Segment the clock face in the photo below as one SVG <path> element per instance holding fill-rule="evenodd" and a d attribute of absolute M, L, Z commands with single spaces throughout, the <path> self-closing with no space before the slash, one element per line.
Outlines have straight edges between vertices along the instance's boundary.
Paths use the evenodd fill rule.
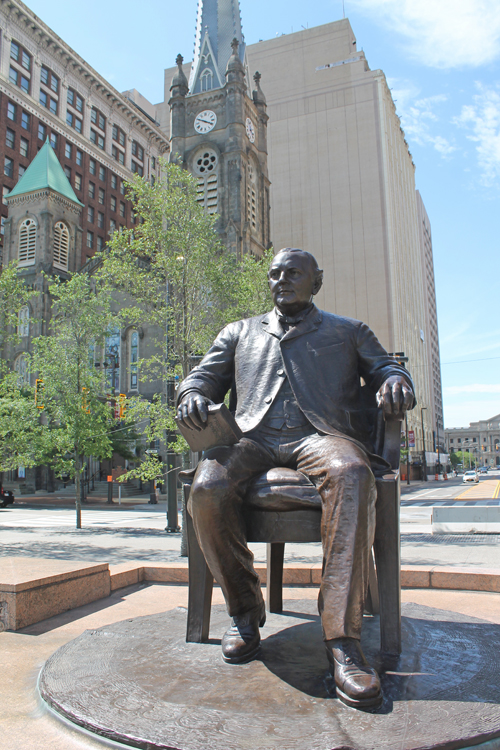
<path fill-rule="evenodd" d="M 255 140 L 255 129 L 252 121 L 249 117 L 246 120 L 246 132 L 249 139 L 253 144 Z"/>
<path fill-rule="evenodd" d="M 210 132 L 214 127 L 217 121 L 217 117 L 214 111 L 208 110 L 204 110 L 198 114 L 195 118 L 194 123 L 194 128 L 198 133 L 203 134 Z"/>

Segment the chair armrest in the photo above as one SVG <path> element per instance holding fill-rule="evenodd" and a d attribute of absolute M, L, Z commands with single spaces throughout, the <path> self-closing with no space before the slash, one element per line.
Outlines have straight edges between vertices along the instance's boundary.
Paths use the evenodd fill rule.
<path fill-rule="evenodd" d="M 384 438 L 382 456 L 390 465 L 393 470 L 398 470 L 400 463 L 401 435 L 401 418 L 395 418 L 394 416 L 386 415 L 385 420 Z"/>

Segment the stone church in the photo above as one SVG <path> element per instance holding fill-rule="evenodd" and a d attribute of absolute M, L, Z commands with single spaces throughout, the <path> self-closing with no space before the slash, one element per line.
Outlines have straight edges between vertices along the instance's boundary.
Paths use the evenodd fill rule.
<path fill-rule="evenodd" d="M 189 82 L 184 72 L 182 55 L 177 58 L 178 69 L 171 82 L 168 105 L 170 109 L 170 160 L 179 161 L 198 179 L 198 196 L 207 211 L 218 215 L 217 228 L 226 247 L 237 254 L 251 253 L 257 256 L 270 246 L 269 183 L 267 164 L 267 107 L 258 72 L 253 75 L 254 87 L 252 92 L 237 0 L 204 0 L 199 3 L 195 51 Z"/>

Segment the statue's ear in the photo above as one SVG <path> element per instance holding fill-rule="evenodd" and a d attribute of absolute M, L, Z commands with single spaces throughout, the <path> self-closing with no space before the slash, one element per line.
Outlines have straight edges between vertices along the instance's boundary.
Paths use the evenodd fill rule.
<path fill-rule="evenodd" d="M 318 293 L 322 286 L 323 280 L 323 272 L 322 270 L 317 273 L 317 274 L 314 281 L 312 290 L 312 294 L 315 295 Z"/>

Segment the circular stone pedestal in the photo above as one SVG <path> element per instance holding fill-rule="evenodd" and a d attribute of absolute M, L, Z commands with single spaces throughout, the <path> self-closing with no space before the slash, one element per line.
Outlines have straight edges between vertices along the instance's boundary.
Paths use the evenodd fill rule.
<path fill-rule="evenodd" d="M 186 611 L 180 608 L 163 614 L 136 618 L 87 632 L 58 650 L 44 665 L 39 685 L 42 698 L 58 713 L 83 728 L 128 746 L 150 750 L 408 750 L 436 748 L 448 750 L 478 746 L 500 736 L 500 681 L 499 676 L 500 628 L 492 624 L 458 614 L 413 604 L 403 606 L 403 655 L 398 659 L 381 661 L 378 654 L 379 632 L 377 618 L 364 618 L 363 645 L 368 658 L 381 674 L 385 699 L 378 713 L 365 713 L 348 708 L 336 699 L 321 637 L 321 629 L 314 601 L 288 601 L 283 615 L 270 615 L 263 631 L 262 657 L 246 665 L 226 665 L 221 659 L 220 638 L 230 622 L 222 607 L 212 608 L 211 639 L 207 644 L 185 643 Z M 494 740 L 487 749 L 500 747 Z"/>

